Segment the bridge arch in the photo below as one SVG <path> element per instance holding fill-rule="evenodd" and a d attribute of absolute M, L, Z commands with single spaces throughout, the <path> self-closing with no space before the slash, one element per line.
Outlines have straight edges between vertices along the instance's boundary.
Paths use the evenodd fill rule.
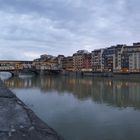
<path fill-rule="evenodd" d="M 0 73 L 10 73 L 11 75 L 11 77 L 16 76 L 20 75 L 19 74 L 18 72 L 12 71 L 7 71 L 3 70 L 5 71 L 0 70 Z"/>

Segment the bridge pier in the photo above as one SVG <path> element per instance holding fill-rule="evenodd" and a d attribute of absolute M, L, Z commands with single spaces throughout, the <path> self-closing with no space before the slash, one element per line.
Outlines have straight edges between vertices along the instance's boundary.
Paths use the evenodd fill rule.
<path fill-rule="evenodd" d="M 19 71 L 13 71 L 11 72 L 10 72 L 12 76 L 12 77 L 17 76 L 19 76 Z"/>

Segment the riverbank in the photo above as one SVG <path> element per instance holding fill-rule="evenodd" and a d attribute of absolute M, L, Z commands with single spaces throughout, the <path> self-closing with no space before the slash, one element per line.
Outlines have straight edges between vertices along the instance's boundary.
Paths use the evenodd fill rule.
<path fill-rule="evenodd" d="M 3 83 L 0 79 L 0 140 L 62 140 L 64 139 L 60 136 L 51 128 L 37 117 L 32 110 L 27 107 L 22 101 L 17 98 L 15 94 L 10 91 Z"/>
<path fill-rule="evenodd" d="M 106 77 L 121 78 L 119 77 L 123 78 L 121 77 L 125 78 L 129 78 L 127 77 L 132 78 L 140 78 L 140 72 L 136 72 L 122 73 L 117 73 L 113 72 L 115 73 L 111 72 L 87 72 L 83 71 L 85 72 L 79 71 L 76 72 L 72 71 L 62 71 L 64 72 L 60 73 L 60 75 L 69 76 L 82 76 L 97 77 Z"/>

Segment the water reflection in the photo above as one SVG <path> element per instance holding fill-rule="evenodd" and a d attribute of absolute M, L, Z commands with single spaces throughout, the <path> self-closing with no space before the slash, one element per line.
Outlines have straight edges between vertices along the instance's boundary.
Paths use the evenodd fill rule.
<path fill-rule="evenodd" d="M 80 100 L 84 100 L 91 99 L 95 102 L 98 103 L 104 103 L 108 105 L 119 107 L 129 107 L 140 108 L 140 81 L 138 80 L 131 80 L 131 81 L 127 79 L 117 79 L 97 78 L 88 78 L 90 77 L 85 78 L 65 77 L 61 77 L 57 76 L 59 77 L 24 77 L 20 78 L 16 77 L 8 79 L 9 80 L 4 80 L 4 82 L 8 87 L 12 88 L 23 89 L 32 88 L 36 88 L 38 87 L 41 91 L 42 93 L 46 94 L 50 91 L 56 91 L 60 94 L 64 94 L 66 92 L 73 95 Z"/>

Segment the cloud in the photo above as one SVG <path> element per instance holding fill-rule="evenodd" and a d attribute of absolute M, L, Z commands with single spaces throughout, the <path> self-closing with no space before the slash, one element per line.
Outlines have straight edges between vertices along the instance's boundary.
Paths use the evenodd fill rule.
<path fill-rule="evenodd" d="M 140 28 L 140 16 L 139 18 L 140 11 L 139 6 L 140 2 L 137 0 L 107 0 L 109 1 L 101 0 L 63 0 L 0 0 L 0 28 L 1 32 L 0 37 L 0 48 L 1 52 L 0 59 L 32 59 L 38 55 L 46 53 L 54 55 L 62 54 L 66 55 L 70 55 L 79 49 L 89 49 L 91 52 L 93 49 L 107 47 L 119 43 L 132 43 L 139 40 L 140 36 L 139 34 Z M 18 56 L 15 54 L 20 54 Z"/>

